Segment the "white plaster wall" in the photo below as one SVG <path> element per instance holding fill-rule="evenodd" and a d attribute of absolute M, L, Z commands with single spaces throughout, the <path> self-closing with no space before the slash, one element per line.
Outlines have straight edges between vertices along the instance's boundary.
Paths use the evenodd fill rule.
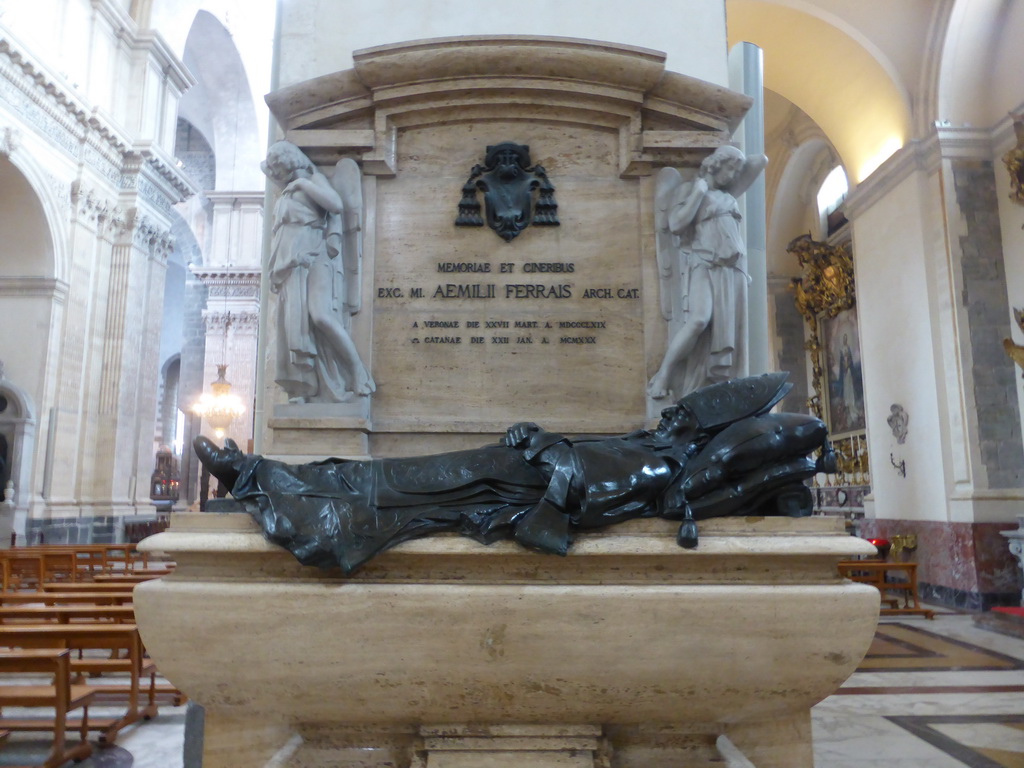
<path fill-rule="evenodd" d="M 109 0 L 37 0 L 0 0 L 0 22 L 10 30 L 17 41 L 31 50 L 36 61 L 43 62 L 68 89 L 97 107 L 106 115 L 123 123 L 125 116 L 118 104 L 117 84 L 126 82 L 119 78 L 129 55 L 127 48 L 120 44 L 117 34 L 121 30 L 93 5 L 104 5 L 129 24 L 128 16 Z"/>
<path fill-rule="evenodd" d="M 49 228 L 40 202 L 24 176 L 6 159 L 0 159 L 0 258 L 0 277 L 54 277 L 53 245 L 49 237 Z"/>
<path fill-rule="evenodd" d="M 41 296 L 12 296 L 7 294 L 5 281 L 0 277 L 0 300 L 3 306 L 3 331 L 0 340 L 0 359 L 4 360 L 6 377 L 30 395 L 37 410 L 42 402 L 49 355 L 45 353 L 51 338 L 52 299 Z"/>
<path fill-rule="evenodd" d="M 993 69 L 988 75 L 981 89 L 989 94 L 989 109 L 985 123 L 993 124 L 1005 117 L 1006 113 L 1019 107 L 1024 97 L 1024 86 L 1019 75 L 1024 71 L 1024 47 L 1021 43 L 1021 39 L 1024 34 L 1024 4 L 1018 1 L 1003 3 L 995 38 L 996 51 Z"/>
<path fill-rule="evenodd" d="M 727 85 L 725 12 L 722 0 L 632 0 L 626 6 L 616 0 L 523 0 L 508 4 L 492 4 L 469 0 L 382 0 L 372 3 L 339 3 L 335 0 L 293 1 L 280 3 L 282 52 L 276 88 L 352 67 L 352 51 L 373 46 L 434 37 L 509 34 L 559 36 L 592 39 L 644 47 L 668 53 L 666 68 L 721 85 Z M 314 28 L 317 32 L 315 42 L 307 38 Z"/>
<path fill-rule="evenodd" d="M 1018 74 L 1024 69 L 1024 47 L 1020 43 L 1024 30 L 1024 4 L 1016 0 L 958 0 L 947 35 L 939 85 L 939 120 L 949 120 L 955 125 L 989 126 L 1001 119 L 1007 112 L 1019 104 L 1024 91 Z"/>
<path fill-rule="evenodd" d="M 866 409 L 875 516 L 882 519 L 947 520 L 943 454 L 936 381 L 936 361 L 932 345 L 932 321 L 925 261 L 928 257 L 926 225 L 922 218 L 922 173 L 915 172 L 894 186 L 861 213 L 852 222 Z M 886 421 L 893 403 L 901 403 L 909 414 L 909 432 L 905 445 L 898 445 Z M 897 461 L 906 460 L 907 478 L 900 477 L 890 463 L 890 452 Z"/>
<path fill-rule="evenodd" d="M 158 30 L 179 58 L 184 55 L 187 40 L 197 13 L 201 10 L 209 12 L 227 29 L 242 61 L 257 108 L 260 136 L 259 145 L 265 148 L 268 114 L 262 104 L 262 95 L 270 91 L 272 54 L 273 50 L 276 0 L 156 0 L 150 19 L 150 26 Z"/>

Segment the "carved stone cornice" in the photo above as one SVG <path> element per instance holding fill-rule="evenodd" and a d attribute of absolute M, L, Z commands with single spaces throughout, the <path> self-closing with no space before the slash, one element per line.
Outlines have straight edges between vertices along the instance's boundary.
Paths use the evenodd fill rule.
<path fill-rule="evenodd" d="M 899 183 L 916 171 L 931 172 L 937 169 L 940 160 L 937 135 L 933 135 L 927 139 L 910 141 L 886 160 L 869 176 L 852 189 L 843 204 L 843 212 L 850 221 L 854 221 L 866 210 L 878 202 Z"/>
<path fill-rule="evenodd" d="M 74 180 L 71 185 L 71 196 L 70 200 L 73 212 L 79 221 L 99 226 L 102 221 L 107 219 L 117 209 L 115 205 L 94 189 L 85 187 L 80 180 Z"/>
<path fill-rule="evenodd" d="M 86 130 L 92 131 L 117 150 L 123 152 L 128 146 L 127 137 L 72 93 L 59 77 L 51 73 L 20 48 L 7 36 L 0 40 L 0 76 L 20 90 L 26 99 L 59 123 L 68 132 L 79 139 Z"/>
<path fill-rule="evenodd" d="M 938 124 L 935 128 L 935 135 L 938 141 L 939 151 L 943 159 L 967 159 L 990 160 L 993 154 L 992 133 L 990 129 L 981 129 L 967 126 L 959 127 Z"/>
<path fill-rule="evenodd" d="M 209 310 L 202 312 L 208 334 L 221 335 L 226 334 L 229 327 L 245 334 L 252 335 L 258 334 L 259 318 L 259 311 L 226 311 Z"/>
<path fill-rule="evenodd" d="M 152 181 L 158 181 L 179 195 L 176 202 L 180 202 L 198 193 L 200 190 L 184 171 L 180 169 L 171 157 L 157 145 L 150 141 L 136 142 L 129 157 L 131 162 L 141 165 L 142 170 L 152 177 Z"/>
<path fill-rule="evenodd" d="M 21 131 L 13 127 L 4 127 L 0 136 L 0 154 L 9 158 L 21 145 Z"/>
<path fill-rule="evenodd" d="M 89 168 L 116 188 L 137 190 L 149 203 L 168 214 L 175 205 L 199 191 L 166 153 L 150 141 L 132 142 L 100 108 L 91 106 L 77 96 L 61 77 L 51 72 L 15 43 L 0 24 L 0 104 L 5 104 L 48 143 Z M 118 33 L 129 37 L 133 46 L 144 48 L 157 64 L 179 94 L 195 82 L 158 35 L 136 35 L 133 29 L 118 27 Z M 94 0 L 94 7 L 120 15 L 108 0 Z"/>
<path fill-rule="evenodd" d="M 68 285 L 62 281 L 53 278 L 35 277 L 0 277 L 0 298 L 39 298 L 52 299 L 59 303 L 63 303 L 68 293 Z"/>
<path fill-rule="evenodd" d="M 131 230 L 132 241 L 135 246 L 150 253 L 154 257 L 162 260 L 166 259 L 173 247 L 174 241 L 169 229 L 159 224 L 146 215 L 141 213 L 136 209 L 132 209 L 126 218 L 126 228 Z"/>
<path fill-rule="evenodd" d="M 285 130 L 285 138 L 302 148 L 314 162 L 336 162 L 339 153 L 358 158 L 365 174 L 395 175 L 397 131 L 426 121 L 437 122 L 447 115 L 481 122 L 551 115 L 565 125 L 600 126 L 620 133 L 619 171 L 624 178 L 646 175 L 665 165 L 697 165 L 708 154 L 727 141 L 751 104 L 749 97 L 720 86 L 664 69 L 666 54 L 644 48 L 578 39 L 508 35 L 442 38 L 368 48 L 353 53 L 354 68 L 283 88 L 267 96 L 267 104 Z"/>
<path fill-rule="evenodd" d="M 209 297 L 237 298 L 258 300 L 262 273 L 259 269 L 226 267 L 207 267 L 192 265 L 189 270 L 207 287 Z"/>

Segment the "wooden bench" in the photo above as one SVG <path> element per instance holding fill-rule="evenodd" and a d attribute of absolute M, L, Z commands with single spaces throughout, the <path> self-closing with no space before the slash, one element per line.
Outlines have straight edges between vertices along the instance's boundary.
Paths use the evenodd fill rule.
<path fill-rule="evenodd" d="M 18 674 L 39 674 L 52 675 L 52 685 L 19 683 L 0 685 L 0 709 L 7 707 L 45 708 L 53 710 L 53 718 L 20 718 L 0 717 L 0 726 L 5 734 L 14 731 L 53 731 L 53 746 L 42 768 L 57 768 L 70 760 L 81 761 L 93 752 L 87 738 L 90 727 L 87 709 L 96 697 L 96 687 L 70 684 L 70 651 L 57 649 L 34 649 L 17 651 L 0 651 L 0 674 L 7 676 Z M 80 742 L 70 747 L 66 741 L 66 733 L 70 725 L 68 713 L 78 709 L 82 709 L 82 715 L 75 728 L 79 732 Z"/>
<path fill-rule="evenodd" d="M 40 589 L 45 580 L 44 575 L 44 561 L 41 553 L 37 551 L 11 550 L 0 550 L 0 555 L 5 563 L 4 577 L 5 577 L 4 591 L 31 589 Z"/>
<path fill-rule="evenodd" d="M 132 603 L 133 597 L 131 591 L 116 591 L 106 590 L 98 592 L 89 591 L 59 592 L 16 592 L 0 594 L 0 606 L 9 605 L 42 604 L 48 605 L 69 604 L 120 605 Z"/>
<path fill-rule="evenodd" d="M 92 624 L 50 624 L 0 624 L 0 647 L 19 648 L 55 648 L 82 651 L 96 649 L 111 650 L 111 656 L 104 658 L 78 656 L 69 660 L 70 671 L 81 678 L 85 675 L 118 672 L 128 674 L 128 685 L 105 685 L 97 688 L 97 696 L 104 698 L 116 696 L 122 699 L 127 697 L 127 710 L 121 718 L 94 719 L 88 726 L 88 730 L 101 731 L 100 741 L 112 742 L 119 730 L 143 718 L 148 719 L 156 714 L 155 697 L 155 667 L 144 657 L 141 640 L 135 624 L 114 623 Z M 149 675 L 151 682 L 150 700 L 145 707 L 140 707 L 140 690 L 143 677 Z"/>
<path fill-rule="evenodd" d="M 93 583 L 98 584 L 113 584 L 132 585 L 171 574 L 173 569 L 151 569 L 149 570 L 140 570 L 123 573 L 112 573 L 98 574 L 95 578 Z"/>
<path fill-rule="evenodd" d="M 134 544 L 78 544 L 74 545 L 38 545 L 0 550 L 0 584 L 4 592 L 22 589 L 38 589 L 40 584 L 47 582 L 89 582 L 98 577 L 137 574 L 167 575 L 173 568 L 175 563 L 158 560 L 150 563 L 149 553 L 140 553 Z"/>
<path fill-rule="evenodd" d="M 0 605 L 0 625 L 18 621 L 28 621 L 36 623 L 51 621 L 63 624 L 70 624 L 73 620 L 106 621 L 134 624 L 134 609 L 132 605 L 45 605 L 32 604 L 28 605 Z"/>
<path fill-rule="evenodd" d="M 132 543 L 113 545 L 106 545 L 106 553 L 107 571 L 112 572 L 117 570 L 132 571 L 139 567 L 144 568 L 148 567 L 149 554 L 145 552 L 139 552 L 136 544 Z"/>
<path fill-rule="evenodd" d="M 929 619 L 934 619 L 934 611 L 922 607 L 919 601 L 917 575 L 917 563 L 909 562 L 894 563 L 878 560 L 859 560 L 838 562 L 839 575 L 857 582 L 868 584 L 879 589 L 883 601 L 890 606 L 880 610 L 880 615 L 922 615 Z M 889 573 L 901 573 L 905 578 L 891 579 Z"/>
<path fill-rule="evenodd" d="M 5 590 L 30 588 L 44 582 L 74 582 L 88 578 L 102 569 L 102 552 L 93 550 L 90 545 L 74 546 L 61 545 L 59 546 L 42 546 L 18 547 L 0 551 L 0 556 L 8 563 Z"/>
<path fill-rule="evenodd" d="M 91 582 L 63 583 L 64 582 L 46 583 L 41 584 L 41 591 L 48 592 L 87 592 L 100 593 L 109 592 L 130 594 L 137 582 L 101 582 L 93 581 Z"/>

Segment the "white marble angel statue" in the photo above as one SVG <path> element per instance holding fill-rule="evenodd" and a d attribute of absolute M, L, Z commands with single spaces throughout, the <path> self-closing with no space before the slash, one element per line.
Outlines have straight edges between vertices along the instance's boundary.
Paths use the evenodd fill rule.
<path fill-rule="evenodd" d="M 660 280 L 662 314 L 669 323 L 669 341 L 663 361 L 648 385 L 647 393 L 652 399 L 679 398 L 707 385 L 747 375 L 747 290 L 749 281 L 737 199 L 746 191 L 768 163 L 764 155 L 745 155 L 734 146 L 722 146 L 704 160 L 694 180 L 686 182 L 675 168 L 663 168 L 657 176 L 655 198 L 656 245 Z"/>
<path fill-rule="evenodd" d="M 297 146 L 284 140 L 271 145 L 261 170 L 282 190 L 274 208 L 273 233 L 268 275 L 271 290 L 278 295 L 276 364 L 275 381 L 285 390 L 291 403 L 337 403 L 375 392 L 375 384 L 362 361 L 349 332 L 351 316 L 360 310 L 361 230 L 362 202 L 360 169 L 351 158 L 339 161 L 329 181 Z"/>

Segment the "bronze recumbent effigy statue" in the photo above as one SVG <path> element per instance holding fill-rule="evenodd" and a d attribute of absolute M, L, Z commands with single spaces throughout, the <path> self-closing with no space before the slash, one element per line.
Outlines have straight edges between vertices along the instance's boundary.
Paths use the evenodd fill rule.
<path fill-rule="evenodd" d="M 206 468 L 252 511 L 269 540 L 290 550 L 302 564 L 340 568 L 348 575 L 379 552 L 398 543 L 438 532 L 457 532 L 487 544 L 507 537 L 542 553 L 567 554 L 574 530 L 599 528 L 634 518 L 659 517 L 681 520 L 678 543 L 688 549 L 698 545 L 696 520 L 739 514 L 805 516 L 811 513 L 811 493 L 803 482 L 818 472 L 835 472 L 835 460 L 823 421 L 805 414 L 768 413 L 792 387 L 782 372 L 719 383 L 691 393 L 664 410 L 657 428 L 614 437 L 565 437 L 524 421 L 509 428 L 501 443 L 477 449 L 416 457 L 360 460 L 330 459 L 309 464 L 291 465 L 242 453 L 230 439 L 223 450 L 201 436 L 193 445 Z"/>

